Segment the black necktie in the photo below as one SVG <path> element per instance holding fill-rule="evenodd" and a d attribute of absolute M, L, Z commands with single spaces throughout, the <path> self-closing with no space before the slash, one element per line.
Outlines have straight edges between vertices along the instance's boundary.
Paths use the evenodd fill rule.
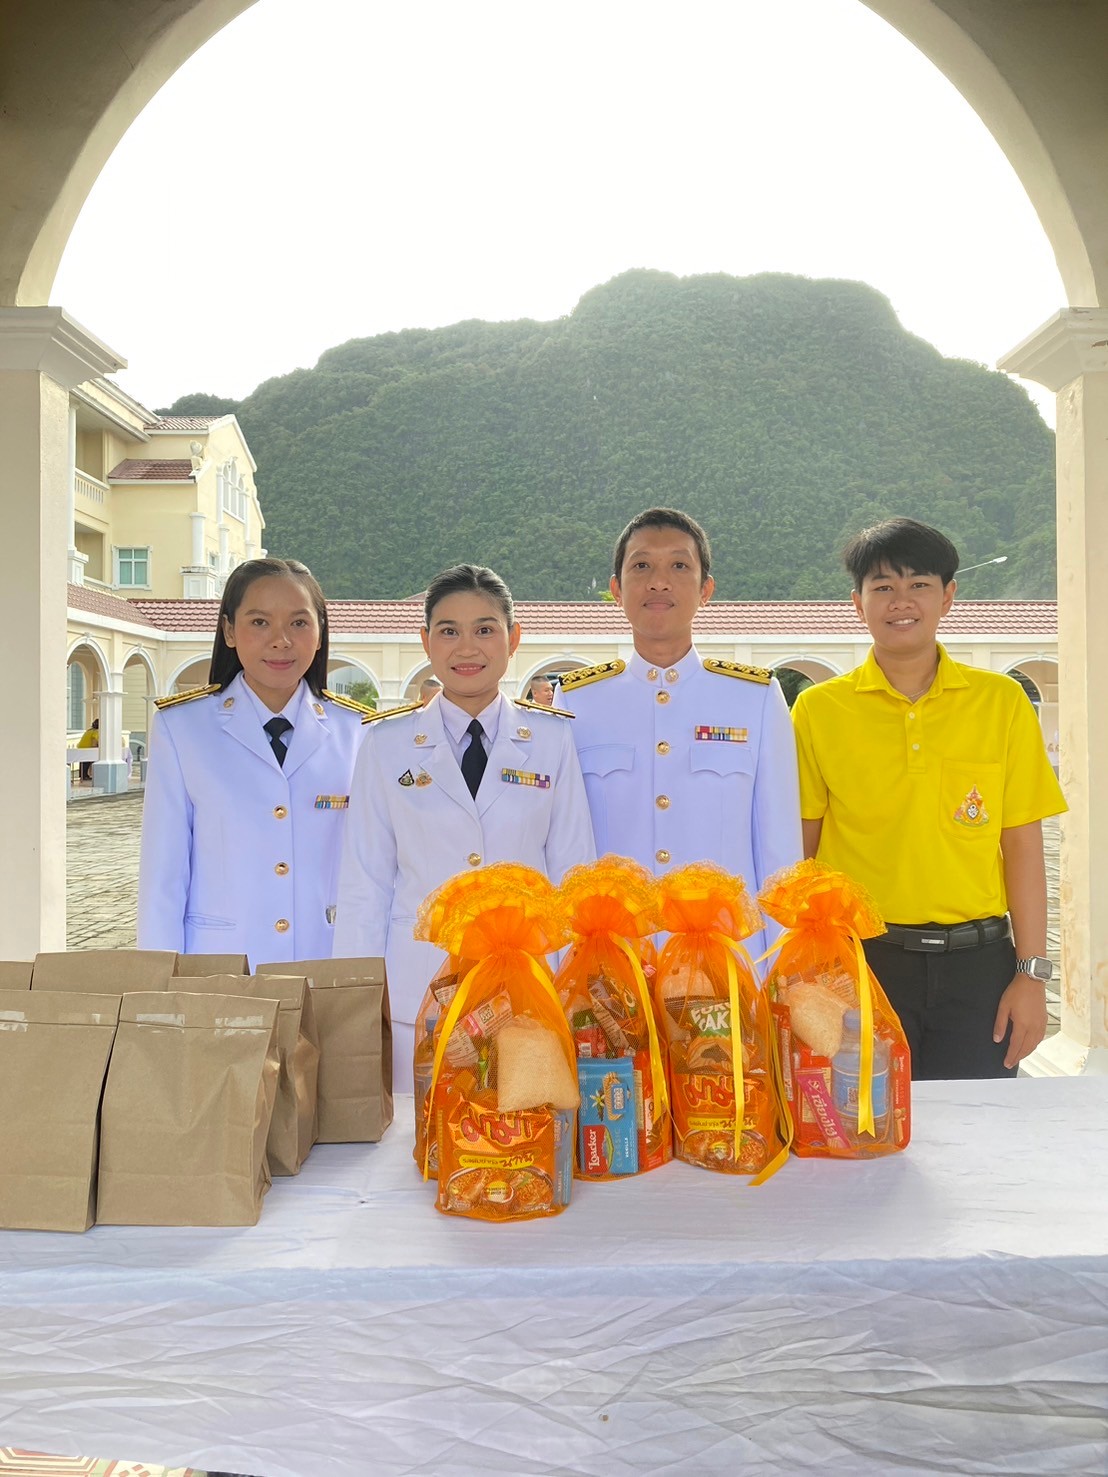
<path fill-rule="evenodd" d="M 283 767 L 287 751 L 287 746 L 282 737 L 285 733 L 292 730 L 293 726 L 284 716 L 276 716 L 268 721 L 262 726 L 269 737 L 270 743 L 279 765 Z"/>
<path fill-rule="evenodd" d="M 478 719 L 472 719 L 467 729 L 471 741 L 461 757 L 461 770 L 471 794 L 475 799 L 487 762 L 487 756 L 482 743 L 483 729 Z"/>

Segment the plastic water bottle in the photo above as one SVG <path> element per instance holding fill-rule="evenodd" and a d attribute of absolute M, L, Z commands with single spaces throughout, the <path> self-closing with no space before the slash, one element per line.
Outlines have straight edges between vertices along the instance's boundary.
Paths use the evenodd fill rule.
<path fill-rule="evenodd" d="M 831 1089 L 834 1106 L 845 1128 L 852 1134 L 858 1134 L 859 1084 L 861 1065 L 861 1013 L 857 1008 L 845 1011 L 843 1018 L 843 1037 L 840 1049 L 831 1060 Z M 889 1044 L 875 1034 L 873 1046 L 872 1079 L 872 1103 L 875 1138 L 883 1138 L 888 1124 L 888 1090 Z"/>

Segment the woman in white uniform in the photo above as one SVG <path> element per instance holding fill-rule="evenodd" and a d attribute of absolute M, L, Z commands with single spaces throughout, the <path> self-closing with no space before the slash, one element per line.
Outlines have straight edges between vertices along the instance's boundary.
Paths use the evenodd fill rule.
<path fill-rule="evenodd" d="M 207 953 L 246 953 L 251 964 L 331 956 L 340 851 L 355 758 L 365 731 L 361 721 L 368 710 L 325 692 L 328 651 L 327 614 L 323 593 L 308 569 L 299 562 L 265 558 L 243 562 L 228 576 L 219 613 L 208 687 L 160 701 L 152 732 L 144 806 L 139 882 L 138 947 Z"/>
<path fill-rule="evenodd" d="M 500 861 L 524 862 L 558 883 L 568 867 L 595 859 L 592 826 L 568 715 L 500 695 L 499 684 L 521 637 L 509 589 L 491 569 L 467 564 L 448 569 L 433 580 L 426 594 L 422 642 L 443 690 L 423 707 L 419 703 L 374 716 L 356 766 L 340 876 L 335 956 L 385 956 L 394 1032 L 394 1083 L 398 1091 L 412 1090 L 413 1024 L 426 987 L 445 956 L 412 936 L 418 906 L 431 891 L 456 873 Z"/>

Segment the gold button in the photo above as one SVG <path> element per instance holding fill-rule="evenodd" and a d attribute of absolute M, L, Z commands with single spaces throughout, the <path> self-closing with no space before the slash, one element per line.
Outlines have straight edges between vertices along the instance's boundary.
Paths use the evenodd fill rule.
<path fill-rule="evenodd" d="M 659 704 L 666 704 L 670 699 L 670 695 L 667 691 L 661 690 L 655 695 Z"/>
<path fill-rule="evenodd" d="M 280 876 L 284 876 L 288 874 L 289 870 L 289 864 L 285 862 L 279 862 L 275 867 L 275 873 Z"/>
<path fill-rule="evenodd" d="M 657 668 L 652 667 L 647 670 L 646 676 L 649 681 L 656 681 L 659 675 Z"/>
<path fill-rule="evenodd" d="M 281 918 L 276 921 L 275 928 L 279 933 L 284 933 L 288 931 L 290 927 L 290 923 L 287 919 Z"/>
<path fill-rule="evenodd" d="M 671 750 L 671 746 L 668 741 L 658 741 L 656 748 L 656 752 L 661 755 L 665 755 L 669 754 Z"/>
<path fill-rule="evenodd" d="M 529 740 L 532 738 L 532 730 L 528 727 L 524 726 L 517 729 L 517 735 L 520 739 Z"/>
<path fill-rule="evenodd" d="M 324 710 L 321 704 L 317 703 L 313 703 L 313 711 L 319 716 L 323 716 Z"/>
<path fill-rule="evenodd" d="M 656 862 L 663 864 L 668 864 L 672 858 L 669 850 L 661 849 L 656 852 Z"/>
<path fill-rule="evenodd" d="M 422 745 L 426 743 L 427 735 L 418 732 L 414 737 L 414 743 L 417 745 Z"/>
<path fill-rule="evenodd" d="M 666 672 L 666 681 L 669 683 L 673 683 L 679 680 L 679 672 L 675 669 L 671 669 Z"/>
<path fill-rule="evenodd" d="M 656 799 L 655 803 L 657 808 L 664 810 L 669 808 L 671 802 L 669 797 L 666 795 L 659 795 Z"/>
<path fill-rule="evenodd" d="M 482 858 L 481 854 L 472 851 L 467 858 L 468 863 L 473 867 L 479 867 L 482 863 Z"/>
<path fill-rule="evenodd" d="M 235 700 L 233 697 L 229 697 L 224 700 L 222 707 L 225 709 L 233 709 Z"/>
<path fill-rule="evenodd" d="M 288 808 L 282 805 L 278 805 L 273 809 L 273 814 L 276 819 L 282 820 L 288 817 Z"/>

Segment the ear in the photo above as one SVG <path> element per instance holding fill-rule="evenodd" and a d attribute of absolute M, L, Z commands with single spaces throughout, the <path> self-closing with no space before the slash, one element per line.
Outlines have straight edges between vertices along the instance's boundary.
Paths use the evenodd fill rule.
<path fill-rule="evenodd" d="M 420 637 L 425 654 L 430 658 L 430 652 L 428 640 L 428 632 L 426 627 L 420 627 Z"/>
<path fill-rule="evenodd" d="M 223 618 L 223 634 L 225 643 L 228 647 L 233 649 L 235 645 L 233 625 L 231 621 L 225 616 Z"/>
<path fill-rule="evenodd" d="M 509 631 L 509 654 L 514 655 L 519 645 L 521 637 L 521 627 L 519 622 L 515 622 Z"/>
<path fill-rule="evenodd" d="M 700 601 L 701 606 L 705 605 L 711 598 L 715 588 L 715 582 L 714 577 L 709 576 L 703 581 L 701 590 Z"/>
<path fill-rule="evenodd" d="M 614 576 L 610 579 L 609 588 L 615 602 L 622 607 L 621 585 L 618 577 Z"/>
<path fill-rule="evenodd" d="M 855 610 L 860 620 L 865 621 L 861 599 L 858 591 L 852 588 L 851 595 L 851 599 Z"/>
<path fill-rule="evenodd" d="M 941 608 L 940 618 L 946 615 L 949 611 L 953 602 L 957 587 L 956 580 L 952 579 L 943 589 L 943 598 Z"/>

